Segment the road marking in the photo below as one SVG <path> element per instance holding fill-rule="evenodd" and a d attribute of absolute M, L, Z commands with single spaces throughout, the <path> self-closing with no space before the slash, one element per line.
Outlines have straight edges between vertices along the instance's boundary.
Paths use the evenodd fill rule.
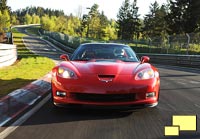
<path fill-rule="evenodd" d="M 1 132 L 0 135 L 1 139 L 4 139 L 10 134 L 14 131 L 28 119 L 36 112 L 50 99 L 51 95 L 50 93 L 48 96 L 47 96 L 34 107 L 29 111 L 26 113 L 20 118 L 11 125 Z"/>
<path fill-rule="evenodd" d="M 176 111 L 176 109 L 173 105 L 169 104 L 167 104 L 169 107 L 170 108 L 174 111 Z"/>
<path fill-rule="evenodd" d="M 186 67 L 176 66 L 171 65 L 167 65 L 170 69 L 168 70 L 181 70 L 179 69 L 184 70 L 188 70 L 183 72 L 189 72 L 187 71 L 194 72 L 200 72 L 199 68 Z M 166 65 L 157 64 L 153 64 L 156 65 L 157 68 L 162 68 L 166 69 Z"/>
<path fill-rule="evenodd" d="M 185 85 L 186 83 L 178 81 L 177 83 Z"/>
<path fill-rule="evenodd" d="M 200 108 L 200 105 L 196 104 L 193 104 L 197 107 Z"/>
<path fill-rule="evenodd" d="M 9 121 L 11 120 L 11 117 L 7 117 L 1 124 L 0 122 L 0 127 L 1 127 Z M 1 133 L 0 136 L 1 138 Z"/>
<path fill-rule="evenodd" d="M 200 84 L 200 82 L 194 81 L 190 81 L 190 83 L 195 84 Z"/>

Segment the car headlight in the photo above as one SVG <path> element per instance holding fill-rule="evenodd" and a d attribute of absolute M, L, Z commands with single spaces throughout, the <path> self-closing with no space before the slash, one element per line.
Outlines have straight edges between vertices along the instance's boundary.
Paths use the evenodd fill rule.
<path fill-rule="evenodd" d="M 58 76 L 62 77 L 63 78 L 72 79 L 76 79 L 77 77 L 75 73 L 71 70 L 67 68 L 63 67 L 59 67 L 58 70 Z"/>
<path fill-rule="evenodd" d="M 150 69 L 145 69 L 137 73 L 135 77 L 135 80 L 144 80 L 154 78 L 155 74 L 153 70 L 149 68 Z"/>

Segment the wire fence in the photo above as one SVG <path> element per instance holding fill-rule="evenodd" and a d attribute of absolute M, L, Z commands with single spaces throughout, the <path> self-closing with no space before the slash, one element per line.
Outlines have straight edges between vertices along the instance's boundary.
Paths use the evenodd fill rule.
<path fill-rule="evenodd" d="M 158 36 L 160 37 L 153 37 L 144 39 L 129 41 L 123 40 L 117 40 L 111 42 L 123 43 L 127 44 L 133 48 L 136 52 L 145 53 L 154 53 L 173 54 L 193 54 L 195 55 L 200 54 L 200 34 L 198 33 L 189 33 L 191 34 L 173 35 L 164 37 Z"/>
<path fill-rule="evenodd" d="M 132 40 L 129 41 L 125 40 L 116 40 L 108 41 L 106 42 L 120 43 L 127 44 L 133 48 L 136 52 L 141 53 L 149 53 L 176 54 L 182 54 L 199 55 L 200 53 L 200 33 L 189 33 L 191 34 L 174 35 L 162 37 L 161 36 L 157 37 L 145 38 L 146 39 Z M 100 42 L 105 42 L 101 40 L 95 40 L 87 38 L 74 37 L 64 34 L 56 32 L 52 32 L 43 30 L 41 30 L 42 34 L 50 37 L 56 40 L 65 45 L 75 49 L 80 45 L 78 44 L 89 42 L 95 42 L 93 41 Z"/>

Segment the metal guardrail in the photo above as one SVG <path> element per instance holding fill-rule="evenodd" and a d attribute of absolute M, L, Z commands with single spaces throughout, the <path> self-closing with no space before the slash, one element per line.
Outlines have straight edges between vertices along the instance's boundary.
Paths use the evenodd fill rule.
<path fill-rule="evenodd" d="M 57 41 L 53 38 L 52 38 L 49 36 L 45 35 L 40 32 L 40 30 L 38 30 L 38 34 L 39 33 L 41 37 L 40 38 L 48 41 L 52 43 L 61 49 L 67 52 L 72 53 L 73 53 L 75 49 L 65 45 Z"/>
<path fill-rule="evenodd" d="M 5 66 L 9 66 L 13 64 L 17 59 L 17 50 L 16 45 L 4 44 L 0 44 L 0 68 Z"/>
<path fill-rule="evenodd" d="M 150 62 L 153 63 L 161 64 L 166 65 L 174 65 L 183 66 L 187 67 L 200 68 L 200 55 L 184 55 L 168 54 L 157 54 L 143 53 L 139 53 L 138 56 L 140 57 L 145 55 L 150 57 Z"/>
<path fill-rule="evenodd" d="M 48 36 L 43 37 L 45 38 L 49 41 L 56 45 L 58 47 L 65 51 L 70 53 L 74 52 L 75 49 L 72 48 L 65 45 L 63 45 L 63 44 Z"/>

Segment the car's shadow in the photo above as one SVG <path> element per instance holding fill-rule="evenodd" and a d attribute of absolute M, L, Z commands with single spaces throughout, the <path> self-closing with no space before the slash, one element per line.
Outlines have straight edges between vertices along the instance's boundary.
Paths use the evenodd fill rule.
<path fill-rule="evenodd" d="M 50 99 L 44 106 L 23 124 L 24 126 L 27 125 L 37 125 L 44 124 L 63 123 L 75 121 L 97 120 L 102 119 L 116 119 L 130 116 L 131 115 L 135 112 L 143 110 L 144 108 L 124 109 L 110 109 L 98 108 L 92 107 L 94 108 L 82 107 L 71 107 L 70 109 L 66 107 L 67 108 L 56 108 L 52 105 Z M 45 116 L 44 114 L 45 112 Z"/>

